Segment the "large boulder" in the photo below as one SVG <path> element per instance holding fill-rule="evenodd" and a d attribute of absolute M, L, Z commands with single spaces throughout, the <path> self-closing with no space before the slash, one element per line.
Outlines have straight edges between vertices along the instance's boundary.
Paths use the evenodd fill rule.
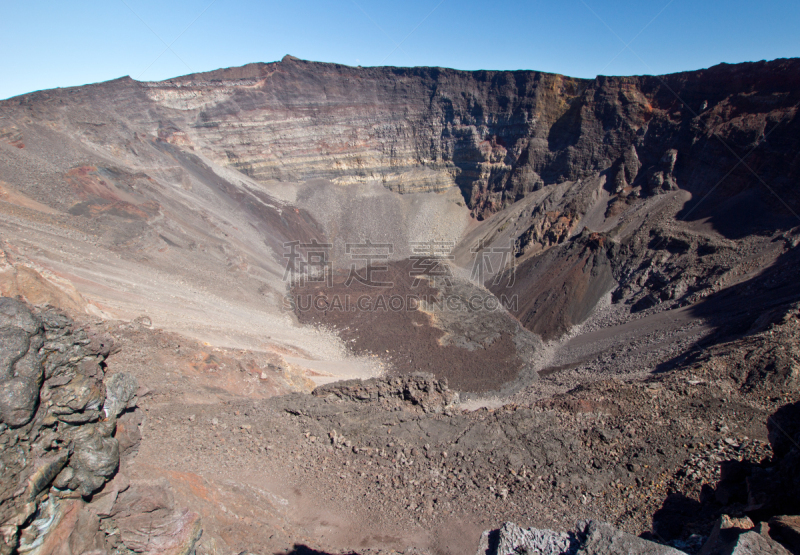
<path fill-rule="evenodd" d="M 44 368 L 43 367 L 43 357 L 40 350 L 44 343 L 44 337 L 40 334 L 30 337 L 29 345 L 27 353 L 13 364 L 13 375 L 17 377 L 22 377 L 33 381 L 40 385 L 43 377 Z"/>
<path fill-rule="evenodd" d="M 538 555 L 559 555 L 573 551 L 576 543 L 575 536 L 567 533 L 561 533 L 545 529 L 536 529 L 532 528 L 524 529 L 511 522 L 506 522 L 498 531 L 486 531 L 482 534 L 477 555 L 516 555 L 520 553 L 534 553 Z"/>
<path fill-rule="evenodd" d="M 13 365 L 26 354 L 28 350 L 30 342 L 29 335 L 26 331 L 20 328 L 7 326 L 0 329 L 0 380 L 13 377 Z"/>
<path fill-rule="evenodd" d="M 186 509 L 177 509 L 168 484 L 165 480 L 133 482 L 127 490 L 119 494 L 111 514 L 120 532 L 120 538 L 127 548 L 136 553 L 166 555 L 187 555 L 192 552 L 197 541 L 203 533 L 199 515 Z"/>
<path fill-rule="evenodd" d="M 732 546 L 740 535 L 754 528 L 754 524 L 749 517 L 738 518 L 723 514 L 717 521 L 714 528 L 701 549 L 698 555 L 718 555 Z"/>
<path fill-rule="evenodd" d="M 686 555 L 682 551 L 637 537 L 614 528 L 610 524 L 594 521 L 590 521 L 586 526 L 583 533 L 583 539 L 577 552 L 578 555 L 616 555 L 620 554 L 637 555 Z"/>
<path fill-rule="evenodd" d="M 800 516 L 794 516 L 781 515 L 769 519 L 770 535 L 791 549 L 795 553 L 800 553 Z"/>
<path fill-rule="evenodd" d="M 723 549 L 719 551 L 719 555 L 792 555 L 783 546 L 754 531 L 750 531 L 739 535 L 734 541 Z"/>
<path fill-rule="evenodd" d="M 37 409 L 39 400 L 39 387 L 37 383 L 29 379 L 19 377 L 0 382 L 0 421 L 13 428 L 22 426 L 30 422 Z"/>
<path fill-rule="evenodd" d="M 125 410 L 131 407 L 135 400 L 136 393 L 138 388 L 137 380 L 132 375 L 125 373 L 116 373 L 106 378 L 105 382 L 106 398 L 103 408 L 106 418 L 116 418 Z"/>
<path fill-rule="evenodd" d="M 41 328 L 41 322 L 39 318 L 32 313 L 24 303 L 8 297 L 0 297 L 0 328 L 5 327 L 13 327 L 20 328 L 30 335 L 36 334 Z"/>
<path fill-rule="evenodd" d="M 481 538 L 477 555 L 516 555 L 522 553 L 544 555 L 686 555 L 682 551 L 637 537 L 614 528 L 608 524 L 596 521 L 579 522 L 574 532 L 561 533 L 545 529 L 523 529 L 513 523 L 506 523 L 498 530 L 484 532 Z"/>
<path fill-rule="evenodd" d="M 67 483 L 67 489 L 73 490 L 86 497 L 99 490 L 114 474 L 118 468 L 120 459 L 118 442 L 115 438 L 107 436 L 95 426 L 86 430 L 82 430 L 75 439 L 73 452 L 68 469 L 72 471 L 71 479 Z"/>
<path fill-rule="evenodd" d="M 65 384 L 56 386 L 52 390 L 51 400 L 52 404 L 52 413 L 58 416 L 60 420 L 72 424 L 85 423 L 98 420 L 102 415 L 101 408 L 105 399 L 105 389 L 102 381 L 95 377 L 77 373 Z"/>

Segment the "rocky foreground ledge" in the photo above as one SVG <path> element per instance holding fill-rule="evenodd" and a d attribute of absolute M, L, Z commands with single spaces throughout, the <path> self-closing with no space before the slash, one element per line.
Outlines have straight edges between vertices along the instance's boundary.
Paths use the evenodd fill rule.
<path fill-rule="evenodd" d="M 104 361 L 115 350 L 113 339 L 81 328 L 56 310 L 31 311 L 26 305 L 10 298 L 0 298 L 0 554 L 57 555 L 155 553 L 181 555 L 192 552 L 202 530 L 198 515 L 184 508 L 176 507 L 165 481 L 130 481 L 126 476 L 126 468 L 137 454 L 143 417 L 136 404 L 137 382 L 126 373 L 108 374 Z"/>
<path fill-rule="evenodd" d="M 484 531 L 475 555 L 623 555 L 685 555 L 689 553 L 704 555 L 794 555 L 800 553 L 800 431 L 800 401 L 782 407 L 767 419 L 769 441 L 774 455 L 759 462 L 728 460 L 722 462 L 716 488 L 705 487 L 701 493 L 701 501 L 722 506 L 732 513 L 719 516 L 709 536 L 694 534 L 683 540 L 674 540 L 667 544 L 638 537 L 599 520 L 579 521 L 572 529 L 562 532 L 547 529 L 523 528 L 512 522 L 506 522 L 498 529 Z M 406 403 L 426 411 L 453 410 L 454 397 L 448 395 L 446 386 L 429 376 L 419 375 L 396 378 L 345 382 L 315 389 L 314 396 L 361 402 L 379 402 L 389 406 Z M 343 436 L 334 433 L 331 437 L 332 444 L 340 449 L 349 447 Z M 383 555 L 399 552 L 379 550 L 362 550 L 348 554 Z M 425 551 L 411 548 L 401 553 L 407 555 L 428 555 Z M 304 551 L 300 549 L 291 553 L 324 553 L 320 551 Z"/>
<path fill-rule="evenodd" d="M 406 555 L 443 552 L 408 539 L 418 530 L 442 531 L 465 514 L 481 522 L 458 553 L 680 553 L 696 554 L 800 553 L 800 422 L 796 370 L 800 312 L 795 308 L 778 322 L 677 369 L 639 382 L 600 381 L 533 403 L 464 412 L 446 382 L 424 374 L 337 383 L 320 387 L 311 395 L 292 394 L 263 399 L 236 398 L 222 404 L 157 403 L 140 391 L 133 376 L 106 368 L 106 361 L 117 349 L 110 336 L 79 326 L 55 310 L 33 311 L 18 301 L 0 298 L 0 497 L 1 555 L 28 554 L 130 553 L 219 555 L 232 553 L 333 553 L 358 543 L 332 545 L 301 522 L 268 532 L 272 516 L 247 528 L 220 520 L 191 499 L 175 503 L 174 487 L 160 470 L 137 480 L 132 463 L 166 452 L 170 459 L 147 468 L 180 468 L 204 474 L 197 452 L 236 478 L 247 468 L 267 469 L 271 475 L 314 496 L 314 501 L 369 521 L 376 530 L 401 523 L 394 550 L 412 544 Z M 369 546 L 359 554 L 398 553 Z M 285 545 L 305 541 L 288 552 Z M 175 442 L 190 433 L 191 441 Z"/>
<path fill-rule="evenodd" d="M 721 466 L 721 477 L 715 490 L 708 489 L 704 492 L 706 497 L 712 496 L 736 510 L 734 515 L 721 514 L 708 538 L 698 536 L 672 543 L 703 555 L 788 555 L 800 553 L 800 465 L 800 402 L 782 407 L 767 420 L 769 438 L 774 454 L 772 460 L 758 464 L 736 461 L 724 461 Z M 618 530 L 606 523 L 591 521 L 578 523 L 572 531 L 558 533 L 551 530 L 523 529 L 513 523 L 506 523 L 498 530 L 484 532 L 476 555 L 513 555 L 521 553 L 543 555 L 591 555 L 612 554 L 677 555 L 686 553 L 673 547 L 646 540 Z"/>
<path fill-rule="evenodd" d="M 529 528 L 523 529 L 513 523 L 505 523 L 500 529 L 484 532 L 476 555 L 609 555 L 613 554 L 642 555 L 685 555 L 684 551 L 631 535 L 616 529 L 609 524 L 596 521 L 578 522 L 574 530 L 562 532 Z M 778 517 L 756 527 L 749 518 L 732 518 L 726 515 L 721 517 L 712 535 L 703 546 L 700 553 L 706 555 L 790 555 L 797 552 L 800 527 L 800 517 L 788 516 Z"/>
<path fill-rule="evenodd" d="M 708 537 L 696 534 L 666 543 L 638 537 L 599 520 L 580 521 L 570 530 L 559 532 L 547 529 L 523 528 L 509 521 L 498 529 L 484 531 L 475 555 L 616 555 L 685 555 L 689 553 L 703 555 L 797 555 L 800 551 L 800 402 L 783 406 L 767 419 L 768 437 L 774 455 L 757 462 L 746 460 L 726 460 L 721 463 L 716 488 L 705 485 L 700 495 L 706 513 L 697 518 L 707 518 L 710 507 L 722 508 L 732 514 L 720 514 Z M 354 381 L 328 385 L 315 390 L 314 396 L 348 401 L 381 403 L 391 410 L 398 410 L 397 404 L 405 403 L 425 411 L 452 411 L 455 399 L 448 393 L 445 385 L 429 376 L 417 375 L 400 378 L 374 379 L 364 382 Z M 358 448 L 335 431 L 330 436 L 334 448 L 358 452 Z M 386 555 L 397 551 L 361 550 L 347 554 Z M 410 547 L 404 555 L 428 555 L 425 551 Z M 291 554 L 324 552 L 299 549 Z M 311 415 L 303 411 L 290 411 L 298 415 Z M 654 533 L 642 534 L 658 540 Z M 669 510 L 667 501 L 661 511 Z M 694 471 L 687 467 L 683 475 Z M 508 489 L 499 495 L 504 499 Z"/>

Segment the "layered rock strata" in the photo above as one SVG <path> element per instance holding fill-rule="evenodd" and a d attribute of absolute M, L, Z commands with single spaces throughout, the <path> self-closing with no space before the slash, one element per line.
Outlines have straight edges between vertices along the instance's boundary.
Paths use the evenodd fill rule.
<path fill-rule="evenodd" d="M 797 179 L 797 148 L 798 60 L 779 60 L 713 68 L 664 76 L 573 78 L 531 71 L 460 71 L 437 68 L 360 68 L 307 62 L 288 56 L 278 63 L 256 64 L 144 85 L 148 98 L 183 114 L 184 125 L 177 124 L 167 139 L 192 142 L 216 160 L 259 180 L 298 181 L 320 176 L 342 184 L 375 180 L 398 192 L 439 190 L 457 183 L 474 213 L 483 218 L 546 184 L 576 180 L 603 171 L 608 177 L 608 191 L 621 196 L 654 194 L 679 187 L 705 195 L 728 171 L 733 173 L 713 194 L 740 207 L 746 201 L 790 215 L 769 189 L 793 207 L 798 199 L 792 183 Z"/>
<path fill-rule="evenodd" d="M 127 78 L 86 88 L 33 93 L 2 102 L 3 106 L 51 120 L 53 103 L 101 104 L 112 96 L 117 117 L 110 118 L 126 137 L 116 155 L 141 156 L 139 128 L 162 143 L 200 152 L 221 166 L 231 167 L 259 181 L 301 181 L 320 177 L 344 184 L 377 180 L 397 192 L 438 191 L 457 184 L 474 214 L 482 218 L 548 184 L 581 179 L 601 172 L 607 176 L 609 193 L 623 197 L 655 194 L 680 187 L 700 196 L 711 194 L 719 203 L 707 203 L 694 217 L 711 216 L 727 201 L 729 210 L 749 209 L 751 215 L 773 209 L 785 217 L 797 210 L 797 146 L 800 61 L 794 59 L 721 66 L 664 76 L 574 78 L 532 71 L 461 71 L 438 68 L 360 68 L 302 61 L 287 55 L 281 62 L 263 63 L 191 75 L 157 83 L 139 83 Z M 0 134 L 8 145 L 23 151 L 26 136 L 39 134 L 19 121 Z M 76 123 L 87 140 L 100 139 L 110 131 L 95 117 Z"/>

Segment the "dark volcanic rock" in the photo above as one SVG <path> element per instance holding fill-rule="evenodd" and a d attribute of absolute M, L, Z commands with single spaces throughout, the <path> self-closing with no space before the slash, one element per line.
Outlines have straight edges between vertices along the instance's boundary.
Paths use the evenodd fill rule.
<path fill-rule="evenodd" d="M 517 296 L 518 302 L 517 307 L 511 311 L 527 328 L 546 340 L 558 338 L 574 326 L 584 321 L 594 309 L 601 297 L 613 289 L 617 285 L 612 272 L 611 253 L 612 245 L 603 235 L 585 231 L 575 237 L 563 248 L 550 249 L 541 255 L 527 260 L 519 266 L 507 272 L 499 282 L 491 288 L 496 295 Z"/>
<path fill-rule="evenodd" d="M 0 350 L 0 376 L 6 379 L 13 376 L 13 365 L 28 351 L 29 345 L 29 336 L 26 331 L 18 327 L 6 327 L 0 329 L 0 342 L 2 342 L 2 350 Z"/>
<path fill-rule="evenodd" d="M 792 449 L 797 449 L 800 444 L 800 414 L 800 402 L 796 402 L 782 407 L 771 416 L 767 421 L 768 436 L 776 457 L 783 457 L 789 453 Z"/>
<path fill-rule="evenodd" d="M 791 516 L 783 515 L 774 517 L 769 520 L 769 532 L 771 536 L 775 537 L 795 553 L 800 552 L 800 516 Z"/>
<path fill-rule="evenodd" d="M 125 409 L 130 408 L 130 404 L 134 401 L 138 385 L 136 380 L 133 376 L 123 373 L 119 373 L 111 376 L 105 381 L 106 399 L 103 407 L 106 417 L 118 417 Z"/>
<path fill-rule="evenodd" d="M 5 327 L 18 328 L 31 335 L 37 333 L 41 327 L 41 323 L 38 317 L 34 315 L 30 311 L 25 305 L 14 299 L 3 297 L 0 300 L 0 327 L 5 328 Z"/>
<path fill-rule="evenodd" d="M 86 498 L 102 487 L 115 473 L 119 464 L 119 445 L 115 438 L 106 436 L 110 429 L 104 430 L 100 427 L 93 427 L 82 431 L 74 439 L 74 446 L 69 468 L 72 472 L 72 478 L 67 484 L 66 489 L 75 490 Z"/>
<path fill-rule="evenodd" d="M 390 379 L 375 378 L 364 381 L 358 380 L 351 380 L 318 387 L 313 391 L 313 395 L 320 397 L 331 395 L 343 400 L 361 402 L 389 401 L 394 400 L 402 401 L 418 406 L 425 412 L 439 413 L 458 402 L 458 394 L 448 389 L 446 380 L 442 381 L 429 374 L 414 374 Z"/>
<path fill-rule="evenodd" d="M 136 380 L 122 372 L 105 377 L 105 359 L 113 349 L 111 338 L 89 334 L 52 309 L 34 315 L 24 303 L 0 297 L 0 319 L 3 323 L 0 345 L 6 372 L 0 380 L 0 555 L 30 551 L 38 546 L 39 552 L 72 554 L 109 552 L 112 546 L 144 553 L 158 552 L 184 555 L 191 551 L 200 533 L 199 516 L 186 510 L 176 509 L 171 502 L 161 507 L 163 513 L 143 515 L 128 507 L 126 519 L 137 519 L 133 533 L 121 523 L 123 542 L 111 533 L 117 525 L 110 516 L 118 493 L 129 488 L 126 481 L 118 472 L 120 464 L 135 454 L 141 437 L 138 428 L 142 416 L 135 409 Z M 161 495 L 169 496 L 166 486 L 161 485 Z M 92 500 L 90 510 L 84 500 Z M 99 409 L 107 407 L 106 415 Z"/>
<path fill-rule="evenodd" d="M 1 298 L 0 303 L 0 321 L 3 325 L 0 329 L 0 422 L 15 428 L 25 425 L 30 421 L 37 407 L 39 399 L 39 391 L 43 370 L 38 352 L 44 342 L 39 333 L 42 324 L 21 302 L 8 298 Z"/>
<path fill-rule="evenodd" d="M 13 378 L 2 382 L 0 393 L 0 420 L 9 426 L 14 428 L 22 426 L 30 421 L 37 407 L 39 399 L 39 387 L 33 380 L 22 378 Z"/>

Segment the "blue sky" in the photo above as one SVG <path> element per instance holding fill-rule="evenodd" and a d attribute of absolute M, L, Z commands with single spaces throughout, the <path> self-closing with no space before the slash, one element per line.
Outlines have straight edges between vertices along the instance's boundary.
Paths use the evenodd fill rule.
<path fill-rule="evenodd" d="M 441 66 L 462 69 L 534 69 L 581 77 L 673 72 L 707 67 L 715 64 L 800 56 L 800 0 L 778 0 L 761 2 L 672 0 L 644 1 L 581 0 L 506 2 L 443 0 L 393 2 L 369 0 L 296 0 L 292 2 L 132 0 L 74 1 L 0 0 L 0 99 L 40 89 L 79 85 L 129 75 L 138 80 L 158 80 L 198 71 L 278 60 L 288 53 L 301 58 L 354 65 Z"/>

